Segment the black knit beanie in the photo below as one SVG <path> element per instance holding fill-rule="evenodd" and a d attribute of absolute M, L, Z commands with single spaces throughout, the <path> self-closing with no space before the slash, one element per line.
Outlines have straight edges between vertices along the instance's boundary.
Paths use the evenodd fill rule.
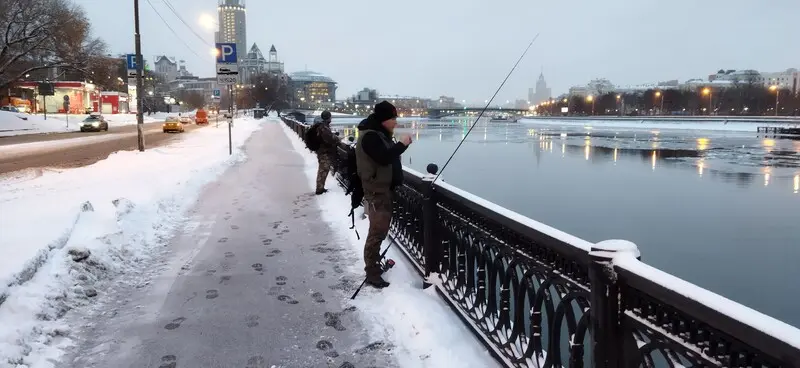
<path fill-rule="evenodd" d="M 379 123 L 398 117 L 396 108 L 392 104 L 387 101 L 383 101 L 375 105 L 374 112 L 374 116 Z"/>

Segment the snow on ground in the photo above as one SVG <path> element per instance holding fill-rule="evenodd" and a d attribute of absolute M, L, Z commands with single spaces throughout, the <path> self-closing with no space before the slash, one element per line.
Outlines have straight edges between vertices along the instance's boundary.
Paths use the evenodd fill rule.
<path fill-rule="evenodd" d="M 95 143 L 127 137 L 136 137 L 138 132 L 128 132 L 130 133 L 108 134 L 93 136 L 88 136 L 65 139 L 14 144 L 0 146 L 0 154 L 6 157 L 22 156 L 34 153 L 42 153 L 79 146 L 87 146 Z"/>
<path fill-rule="evenodd" d="M 234 155 L 228 155 L 228 129 L 207 127 L 195 130 L 173 144 L 144 151 L 120 151 L 90 166 L 64 170 L 49 170 L 27 180 L 0 180 L 0 327 L 0 367 L 51 367 L 49 359 L 57 359 L 70 340 L 62 337 L 69 334 L 70 328 L 61 318 L 69 309 L 90 304 L 97 292 L 109 287 L 112 277 L 133 270 L 135 265 L 145 261 L 170 238 L 172 233 L 184 220 L 184 212 L 191 207 L 203 186 L 217 178 L 229 166 L 244 159 L 241 147 L 249 136 L 265 122 L 244 118 L 236 121 L 233 130 Z M 136 282 L 136 277 L 128 276 L 115 282 Z"/>
<path fill-rule="evenodd" d="M 721 121 L 686 121 L 686 119 L 679 119 L 663 121 L 657 121 L 644 119 L 640 120 L 631 119 L 621 120 L 579 120 L 557 119 L 521 119 L 520 122 L 527 125 L 550 125 L 573 126 L 582 126 L 588 129 L 644 129 L 651 130 L 655 129 L 686 130 L 725 131 L 750 132 L 756 133 L 758 126 L 774 126 L 779 125 L 773 122 L 756 123 L 750 122 L 740 122 L 730 121 L 726 123 Z M 782 125 L 792 126 L 792 124 L 783 123 Z"/>
<path fill-rule="evenodd" d="M 46 119 L 40 114 L 32 115 L 21 113 L 17 113 L 0 111 L 0 136 L 8 136 L 28 134 L 47 133 L 61 133 L 66 132 L 79 131 L 80 129 L 78 124 L 90 115 L 75 115 L 55 114 L 47 115 Z M 109 129 L 122 126 L 136 124 L 136 114 L 102 114 L 109 123 Z M 178 115 L 178 113 L 157 113 L 150 115 L 144 114 L 144 123 L 162 121 L 169 115 Z M 194 116 L 193 112 L 190 116 Z"/>
<path fill-rule="evenodd" d="M 486 368 L 499 366 L 495 360 L 432 288 L 422 290 L 422 280 L 394 244 L 386 256 L 395 259 L 398 264 L 384 276 L 392 284 L 379 292 L 366 285 L 353 303 L 361 312 L 365 325 L 374 339 L 391 341 L 396 345 L 394 351 L 397 360 L 404 367 L 474 367 Z M 360 261 L 349 265 L 350 271 L 358 275 L 363 275 L 363 243 L 368 231 L 368 220 L 356 219 L 356 225 L 362 240 L 357 239 L 354 231 L 349 229 L 351 225 L 349 216 L 350 199 L 336 183 L 334 177 L 329 177 L 326 183 L 329 192 L 319 197 L 324 219 L 337 231 L 338 238 L 344 243 L 349 245 Z M 315 184 L 317 164 L 316 156 L 306 149 L 299 137 L 285 125 L 281 123 L 294 148 L 305 160 L 305 172 L 312 189 Z M 388 241 L 383 244 L 384 250 Z"/>

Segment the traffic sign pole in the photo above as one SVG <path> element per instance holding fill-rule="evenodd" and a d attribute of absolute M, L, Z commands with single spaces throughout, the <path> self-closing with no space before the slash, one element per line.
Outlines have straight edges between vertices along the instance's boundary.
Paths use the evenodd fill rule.
<path fill-rule="evenodd" d="M 237 82 L 238 72 L 238 61 L 236 43 L 218 43 L 215 45 L 217 52 L 217 58 L 216 62 L 217 72 L 217 83 L 220 85 L 227 85 L 230 99 L 227 119 L 228 125 L 229 155 L 232 155 L 232 135 L 233 113 L 233 85 Z M 215 89 L 214 94 L 216 96 L 220 95 L 219 91 Z"/>

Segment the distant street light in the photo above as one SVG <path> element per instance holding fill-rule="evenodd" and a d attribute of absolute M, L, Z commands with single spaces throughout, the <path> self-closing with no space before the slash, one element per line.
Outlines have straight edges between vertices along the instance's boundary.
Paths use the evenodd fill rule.
<path fill-rule="evenodd" d="M 657 91 L 656 90 L 655 95 L 656 98 L 660 98 L 660 106 L 659 113 L 662 114 L 663 114 L 663 98 L 662 93 L 661 91 Z"/>
<path fill-rule="evenodd" d="M 780 93 L 779 89 L 777 85 L 773 85 L 769 87 L 769 90 L 774 92 L 776 93 L 775 110 L 775 116 L 778 116 L 779 102 L 779 97 Z"/>
<path fill-rule="evenodd" d="M 708 96 L 709 100 L 709 109 L 708 107 L 709 115 L 710 115 L 713 109 L 712 102 L 713 98 L 712 97 L 712 92 L 710 88 L 707 87 L 702 90 L 702 94 L 706 96 Z"/>

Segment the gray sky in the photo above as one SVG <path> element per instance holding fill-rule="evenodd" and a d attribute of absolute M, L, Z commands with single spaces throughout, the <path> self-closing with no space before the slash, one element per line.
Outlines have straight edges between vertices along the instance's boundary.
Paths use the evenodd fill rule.
<path fill-rule="evenodd" d="M 381 94 L 437 97 L 442 94 L 474 102 L 488 99 L 535 34 L 541 35 L 498 96 L 498 100 L 526 99 L 528 87 L 533 87 L 542 67 L 554 95 L 598 77 L 606 77 L 618 86 L 674 79 L 704 78 L 719 69 L 753 69 L 772 72 L 800 66 L 800 49 L 795 42 L 800 2 L 796 0 L 674 0 L 669 2 L 652 0 L 562 1 L 501 0 L 404 0 L 400 3 L 369 0 L 321 0 L 287 1 L 247 0 L 247 47 L 256 41 L 265 54 L 274 43 L 287 72 L 309 69 L 328 75 L 339 83 L 337 98 L 345 98 L 365 87 L 377 88 Z M 149 0 L 190 48 L 174 37 L 145 0 L 140 0 L 143 54 L 152 65 L 154 55 L 163 54 L 186 60 L 188 69 L 197 76 L 214 76 L 214 63 L 209 50 L 167 7 L 163 0 Z M 86 8 L 95 33 L 107 42 L 113 54 L 134 52 L 132 0 L 73 0 Z M 201 14 L 210 14 L 216 22 L 216 0 L 169 0 L 187 23 L 209 43 L 213 44 L 213 32 L 200 25 Z"/>

